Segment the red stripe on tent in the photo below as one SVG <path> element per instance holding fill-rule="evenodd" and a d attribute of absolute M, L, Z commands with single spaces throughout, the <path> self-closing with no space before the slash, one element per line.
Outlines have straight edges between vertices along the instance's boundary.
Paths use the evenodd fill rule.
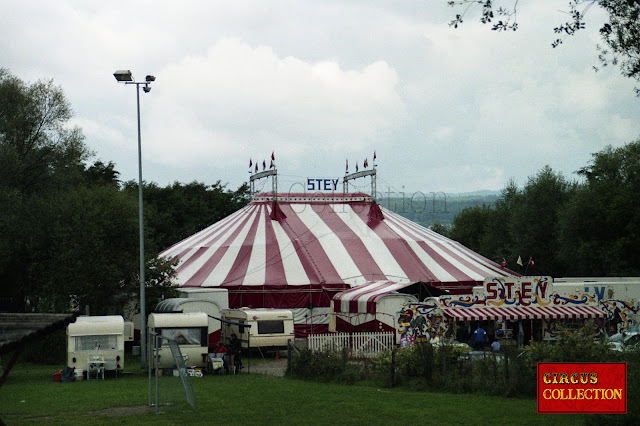
<path fill-rule="evenodd" d="M 460 264 L 482 276 L 487 276 L 487 270 L 492 270 L 496 276 L 502 276 L 511 275 L 503 270 L 495 263 L 473 252 L 459 243 L 442 236 L 434 232 L 427 228 L 422 228 L 402 217 L 396 214 L 389 214 L 388 218 L 398 223 L 397 226 L 405 228 L 407 234 L 419 242 L 420 246 L 426 251 L 451 275 L 463 282 L 476 281 L 461 271 L 458 266 L 447 261 L 429 245 L 436 245 L 452 257 Z M 467 255 L 464 257 L 452 250 L 449 246 L 455 246 L 457 250 L 463 252 Z M 481 264 L 480 260 L 486 261 Z"/>
<path fill-rule="evenodd" d="M 177 256 L 182 257 L 184 253 L 194 246 L 200 245 L 223 227 L 227 227 L 239 220 L 251 206 L 246 206 L 227 217 L 184 239 L 174 244 L 159 254 L 162 256 L 175 256 L 177 252 L 181 253 Z"/>
<path fill-rule="evenodd" d="M 386 214 L 389 221 L 399 228 L 403 233 L 416 242 L 421 249 L 436 263 L 450 275 L 459 281 L 463 282 L 476 281 L 467 275 L 457 267 L 435 250 L 433 246 L 437 245 L 440 249 L 458 260 L 460 264 L 465 264 L 460 257 L 445 246 L 439 240 L 433 237 L 434 232 L 425 228 L 421 230 L 407 225 L 404 220 L 400 220 L 397 214 Z M 438 278 L 433 272 L 429 270 L 429 274 L 436 280 Z M 420 264 L 423 261 L 419 260 Z"/>
<path fill-rule="evenodd" d="M 241 284 L 247 272 L 253 248 L 259 221 L 260 221 L 260 216 L 265 214 L 264 204 L 255 215 L 245 238 L 238 253 L 235 258 L 232 266 L 222 283 L 223 286 L 229 284 Z"/>
<path fill-rule="evenodd" d="M 402 270 L 407 278 L 412 281 L 418 281 L 431 282 L 436 281 L 435 277 L 427 267 L 423 264 L 404 239 L 400 238 L 383 220 L 373 230 L 383 242 Z M 354 209 L 354 212 L 366 223 L 368 219 L 368 208 Z"/>
<path fill-rule="evenodd" d="M 245 215 L 239 215 L 231 220 L 223 220 L 223 223 L 219 223 L 211 226 L 204 231 L 196 234 L 188 239 L 184 240 L 186 249 L 180 255 L 180 257 L 185 256 L 193 247 L 199 247 L 196 252 L 176 268 L 176 274 L 179 274 L 192 263 L 199 259 L 206 251 L 230 229 L 234 227 L 240 227 L 248 220 L 249 214 Z M 252 206 L 241 209 L 250 212 L 256 208 Z M 210 258 L 206 263 L 211 263 Z"/>
<path fill-rule="evenodd" d="M 235 228 L 233 231 L 215 252 L 215 253 L 208 258 L 202 267 L 195 272 L 187 282 L 185 282 L 185 286 L 201 286 L 214 269 L 217 267 L 219 262 L 226 252 L 231 244 L 241 232 L 243 227 L 247 224 L 252 216 L 248 214 Z"/>
<path fill-rule="evenodd" d="M 448 246 L 455 246 L 457 250 L 462 251 L 465 255 L 464 261 L 466 266 L 483 276 L 487 275 L 487 270 L 491 271 L 492 275 L 497 276 L 520 276 L 511 271 L 503 269 L 496 263 L 474 252 L 456 241 L 452 240 L 434 232 L 427 228 L 424 228 L 413 222 L 392 212 L 391 218 L 400 222 L 410 229 L 414 230 L 415 234 L 422 238 L 447 250 L 447 252 L 455 256 L 462 261 L 461 255 L 454 254 Z M 385 215 L 388 213 L 385 210 Z"/>
<path fill-rule="evenodd" d="M 281 249 L 278 243 L 273 226 L 273 222 L 270 218 L 271 212 L 269 212 L 269 216 L 266 221 L 265 226 L 266 261 L 265 284 L 270 287 L 275 288 L 285 287 L 288 283 L 286 277 L 285 270 L 281 255 Z"/>
<path fill-rule="evenodd" d="M 377 280 L 386 279 L 384 273 L 376 262 L 364 243 L 361 239 L 339 216 L 333 209 L 327 209 L 324 215 L 320 216 L 328 227 L 339 237 L 341 242 L 358 269 L 362 274 L 365 279 L 372 281 Z M 350 207 L 344 206 L 345 209 Z"/>
<path fill-rule="evenodd" d="M 304 224 L 289 204 L 284 203 L 281 207 L 287 218 L 281 222 L 282 227 L 294 246 L 307 275 L 312 283 L 344 283 L 329 259 L 318 240 L 314 235 Z M 309 205 L 304 207 L 311 208 Z"/>

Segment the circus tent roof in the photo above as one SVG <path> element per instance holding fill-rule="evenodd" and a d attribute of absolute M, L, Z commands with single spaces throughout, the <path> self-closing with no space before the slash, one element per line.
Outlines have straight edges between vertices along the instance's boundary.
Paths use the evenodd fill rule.
<path fill-rule="evenodd" d="M 232 289 L 268 291 L 299 286 L 337 290 L 345 289 L 375 281 L 410 282 L 425 282 L 443 289 L 458 290 L 464 288 L 468 291 L 487 277 L 511 275 L 510 271 L 501 269 L 499 265 L 459 244 L 376 204 L 368 195 L 360 193 L 334 194 L 277 194 L 277 201 L 272 194 L 259 194 L 244 208 L 178 243 L 161 253 L 165 257 L 177 256 L 179 261 L 176 271 L 176 279 L 179 285 L 187 287 L 222 287 Z"/>

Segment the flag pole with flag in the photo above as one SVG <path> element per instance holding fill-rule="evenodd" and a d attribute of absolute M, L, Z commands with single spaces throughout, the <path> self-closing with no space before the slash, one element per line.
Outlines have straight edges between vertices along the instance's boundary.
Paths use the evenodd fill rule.
<path fill-rule="evenodd" d="M 526 275 L 527 271 L 528 271 L 529 267 L 531 267 L 533 268 L 535 264 L 532 257 L 530 255 L 530 258 L 525 269 L 524 275 Z"/>
<path fill-rule="evenodd" d="M 521 266 L 523 266 L 523 262 L 522 261 L 521 256 L 518 256 L 517 262 L 516 263 Z"/>

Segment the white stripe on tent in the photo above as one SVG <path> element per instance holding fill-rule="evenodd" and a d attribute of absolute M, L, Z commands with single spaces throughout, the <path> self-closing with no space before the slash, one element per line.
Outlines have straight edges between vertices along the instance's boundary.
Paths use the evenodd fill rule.
<path fill-rule="evenodd" d="M 459 261 L 450 259 L 450 254 L 443 256 L 452 263 L 456 267 L 475 281 L 483 281 L 486 276 L 502 276 L 506 274 L 494 266 L 487 260 L 476 253 L 471 251 L 459 243 L 446 237 L 442 236 L 407 219 L 385 209 L 384 213 L 386 217 L 392 218 L 395 221 L 401 223 L 423 240 L 432 248 L 442 254 L 440 249 L 439 244 L 485 272 L 484 275 L 467 268 L 463 269 Z"/>
<path fill-rule="evenodd" d="M 275 220 L 271 222 L 278 244 L 278 246 L 282 260 L 287 285 L 308 285 L 312 283 L 310 279 L 305 271 L 295 247 L 292 241 L 284 230 L 279 222 Z"/>
<path fill-rule="evenodd" d="M 344 222 L 365 244 L 374 261 L 378 266 L 380 270 L 384 272 L 387 278 L 407 278 L 406 274 L 402 269 L 385 244 L 382 240 L 354 211 L 351 205 L 339 204 L 332 204 L 331 207 L 342 217 Z"/>
<path fill-rule="evenodd" d="M 456 281 L 458 280 L 446 270 L 427 253 L 418 243 L 415 239 L 415 236 L 406 234 L 401 228 L 397 226 L 391 221 L 386 224 L 402 238 L 405 239 L 413 251 L 429 270 L 435 281 L 443 281 L 445 282 Z M 453 267 L 462 270 L 462 266 L 457 261 L 450 259 L 434 244 L 431 247 L 445 258 L 451 262 Z M 471 276 L 467 273 L 465 272 L 466 275 Z"/>
<path fill-rule="evenodd" d="M 250 219 L 240 230 L 240 231 L 233 240 L 229 242 L 228 247 L 226 251 L 216 266 L 203 282 L 203 286 L 217 285 L 224 284 L 224 281 L 227 277 L 236 259 L 244 241 L 246 238 L 251 228 L 252 223 L 254 219 L 253 214 Z M 229 231 L 225 237 L 229 236 L 238 228 L 236 227 L 229 230 Z M 220 240 L 220 245 L 223 245 L 221 243 L 227 239 L 224 238 Z"/>
<path fill-rule="evenodd" d="M 255 236 L 252 242 L 252 250 L 250 256 L 249 263 L 243 280 L 241 285 L 263 285 L 266 280 L 266 233 L 265 228 L 266 206 L 263 206 L 259 212 L 258 224 Z"/>
<path fill-rule="evenodd" d="M 490 272 L 483 263 L 478 262 L 477 259 L 473 259 L 465 252 L 460 250 L 460 245 L 448 239 L 442 238 L 434 238 L 434 234 L 439 235 L 432 231 L 428 234 L 426 228 L 421 229 L 413 224 L 409 223 L 401 218 L 404 225 L 412 231 L 413 236 L 405 236 L 405 239 L 412 241 L 416 238 L 422 240 L 454 267 L 474 281 L 483 281 L 485 277 L 462 263 L 446 250 L 442 249 L 445 247 L 452 253 L 456 254 L 461 258 L 488 272 Z M 443 270 L 446 275 L 442 277 L 436 275 L 437 278 L 445 282 L 458 280 L 452 276 L 437 263 L 438 262 L 432 261 Z M 388 217 L 394 221 L 399 221 L 398 215 L 394 214 Z"/>
<path fill-rule="evenodd" d="M 313 206 L 309 206 L 298 213 L 298 217 L 314 236 L 320 244 L 323 250 L 331 262 L 339 277 L 351 277 L 358 276 L 362 274 L 349 254 L 339 237 L 332 231 L 318 214 L 314 210 Z M 327 205 L 320 208 L 332 209 L 334 205 Z"/>

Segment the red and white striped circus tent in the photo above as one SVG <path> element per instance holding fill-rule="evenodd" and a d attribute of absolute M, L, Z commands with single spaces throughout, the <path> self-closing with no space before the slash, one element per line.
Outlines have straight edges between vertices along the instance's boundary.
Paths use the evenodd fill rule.
<path fill-rule="evenodd" d="M 297 331 L 312 324 L 327 324 L 330 302 L 337 293 L 354 287 L 376 283 L 379 295 L 380 283 L 389 282 L 389 292 L 401 287 L 398 283 L 422 283 L 454 293 L 470 293 L 473 286 L 480 285 L 486 277 L 508 276 L 512 273 L 460 244 L 379 206 L 370 196 L 362 193 L 290 194 L 258 194 L 242 209 L 165 250 L 160 255 L 164 257 L 177 256 L 176 281 L 182 287 L 220 287 L 228 290 L 230 309 L 244 306 L 294 309 Z M 364 297 L 371 297 L 370 292 L 363 292 Z"/>

